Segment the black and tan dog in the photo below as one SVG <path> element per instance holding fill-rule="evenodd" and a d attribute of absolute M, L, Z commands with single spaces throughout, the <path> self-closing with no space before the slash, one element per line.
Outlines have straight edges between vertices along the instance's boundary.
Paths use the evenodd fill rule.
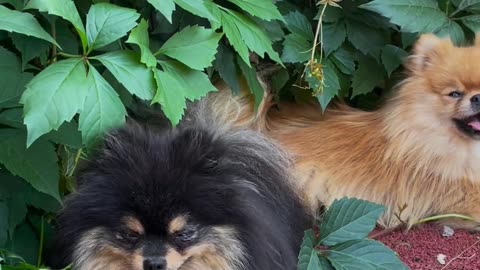
<path fill-rule="evenodd" d="M 309 219 L 292 185 L 288 171 L 290 166 L 288 157 L 271 142 L 258 133 L 251 131 L 234 130 L 215 121 L 210 121 L 204 106 L 195 106 L 194 112 L 177 128 L 156 129 L 138 124 L 131 124 L 110 134 L 98 154 L 92 158 L 78 176 L 80 188 L 66 200 L 66 205 L 58 220 L 59 226 L 50 265 L 58 268 L 73 263 L 73 269 L 80 270 L 110 269 L 119 270 L 163 269 L 168 270 L 206 270 L 295 269 L 301 238 Z"/>

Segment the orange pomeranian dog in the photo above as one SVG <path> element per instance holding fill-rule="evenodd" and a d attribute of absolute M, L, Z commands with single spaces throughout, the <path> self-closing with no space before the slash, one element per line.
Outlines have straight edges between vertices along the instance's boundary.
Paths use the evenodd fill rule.
<path fill-rule="evenodd" d="M 423 35 L 415 45 L 413 53 L 406 65 L 408 76 L 398 87 L 394 94 L 381 109 L 373 112 L 366 112 L 339 105 L 322 114 L 317 105 L 277 104 L 278 109 L 271 106 L 271 102 L 265 99 L 256 117 L 253 117 L 253 101 L 244 97 L 234 97 L 236 110 L 225 114 L 242 125 L 260 130 L 280 143 L 294 158 L 296 179 L 305 201 L 314 212 L 322 204 L 328 206 L 336 199 L 346 196 L 364 199 L 386 205 L 386 211 L 379 223 L 386 228 L 397 226 L 403 221 L 411 225 L 429 216 L 452 213 L 470 216 L 480 223 L 480 42 L 470 47 L 456 47 L 448 40 L 431 35 Z M 225 107 L 225 94 L 217 94 L 218 108 Z M 455 223 L 465 227 L 474 227 L 476 222 Z"/>

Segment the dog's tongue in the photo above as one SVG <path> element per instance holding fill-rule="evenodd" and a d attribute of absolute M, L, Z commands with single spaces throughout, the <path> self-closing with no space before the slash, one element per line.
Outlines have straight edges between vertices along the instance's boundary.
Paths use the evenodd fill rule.
<path fill-rule="evenodd" d="M 477 131 L 480 131 L 480 121 L 479 119 L 475 119 L 468 123 L 468 124 L 471 128 Z"/>

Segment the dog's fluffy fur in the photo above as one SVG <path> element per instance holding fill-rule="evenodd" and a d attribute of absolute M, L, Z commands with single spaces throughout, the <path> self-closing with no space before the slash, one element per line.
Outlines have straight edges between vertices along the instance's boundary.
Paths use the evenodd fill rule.
<path fill-rule="evenodd" d="M 67 199 L 65 207 L 58 219 L 58 229 L 49 265 L 59 268 L 73 262 L 73 269 L 80 270 L 139 270 L 143 269 L 188 270 L 217 270 L 294 269 L 304 229 L 308 226 L 309 217 L 291 183 L 289 158 L 273 143 L 254 131 L 236 130 L 215 120 L 215 116 L 209 115 L 203 104 L 194 107 L 181 126 L 174 129 L 160 129 L 134 124 L 111 133 L 99 153 L 93 157 L 78 175 L 79 189 Z"/>
<path fill-rule="evenodd" d="M 433 35 L 424 35 L 419 39 L 406 65 L 407 77 L 397 88 L 393 95 L 379 111 L 365 112 L 342 105 L 332 106 L 323 116 L 317 105 L 281 104 L 273 108 L 267 96 L 257 116 L 253 118 L 252 101 L 246 95 L 235 98 L 232 112 L 227 115 L 241 119 L 238 124 L 260 130 L 276 140 L 295 156 L 295 169 L 296 183 L 314 212 L 320 203 L 328 206 L 334 199 L 346 196 L 360 198 L 383 204 L 387 209 L 380 222 L 385 227 L 397 226 L 400 222 L 396 215 L 401 214 L 400 219 L 411 225 L 422 219 L 432 215 L 452 213 L 468 215 L 480 222 L 480 122 L 479 108 L 474 106 L 473 97 L 480 94 L 480 43 L 467 47 L 454 47 L 450 40 L 437 38 Z M 226 94 L 217 94 L 218 104 L 225 103 Z M 477 226 L 477 224 L 461 222 L 461 226 Z"/>

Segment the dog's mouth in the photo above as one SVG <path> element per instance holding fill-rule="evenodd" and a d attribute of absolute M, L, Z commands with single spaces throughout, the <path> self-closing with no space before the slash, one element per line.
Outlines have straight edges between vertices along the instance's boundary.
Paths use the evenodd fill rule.
<path fill-rule="evenodd" d="M 458 129 L 465 134 L 473 138 L 473 139 L 480 140 L 480 113 L 464 118 L 460 119 L 454 119 L 454 121 Z"/>

